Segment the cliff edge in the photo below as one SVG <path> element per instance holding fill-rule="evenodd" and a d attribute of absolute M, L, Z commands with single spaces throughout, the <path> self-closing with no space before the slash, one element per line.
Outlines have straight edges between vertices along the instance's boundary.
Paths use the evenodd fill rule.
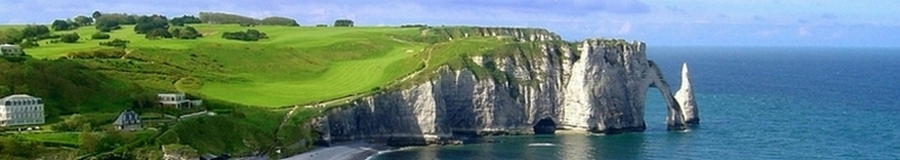
<path fill-rule="evenodd" d="M 471 56 L 465 61 L 473 63 L 472 67 L 455 69 L 445 66 L 436 70 L 434 78 L 403 89 L 388 91 L 356 100 L 347 106 L 327 111 L 316 123 L 322 140 L 329 142 L 364 140 L 375 142 L 384 142 L 395 145 L 418 145 L 440 143 L 456 137 L 503 134 L 536 134 L 551 133 L 558 129 L 580 130 L 596 133 L 638 132 L 645 130 L 644 113 L 646 93 L 651 88 L 657 88 L 665 101 L 668 112 L 667 121 L 670 130 L 684 130 L 689 123 L 697 123 L 696 110 L 689 84 L 684 89 L 688 96 L 673 96 L 658 67 L 646 58 L 646 47 L 643 42 L 605 39 L 590 39 L 577 43 L 556 43 L 555 38 L 530 38 L 535 37 L 559 37 L 555 35 L 530 35 L 513 43 L 525 43 L 537 45 L 534 50 L 519 48 L 515 54 L 494 54 L 490 56 Z M 491 71 L 489 76 L 483 76 L 483 70 Z"/>

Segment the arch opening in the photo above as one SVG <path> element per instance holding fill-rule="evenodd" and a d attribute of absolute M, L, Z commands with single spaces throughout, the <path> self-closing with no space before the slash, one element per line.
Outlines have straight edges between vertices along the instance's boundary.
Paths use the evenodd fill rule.
<path fill-rule="evenodd" d="M 533 129 L 534 133 L 535 134 L 554 134 L 557 126 L 556 122 L 549 118 L 545 118 L 540 120 L 534 125 Z"/>

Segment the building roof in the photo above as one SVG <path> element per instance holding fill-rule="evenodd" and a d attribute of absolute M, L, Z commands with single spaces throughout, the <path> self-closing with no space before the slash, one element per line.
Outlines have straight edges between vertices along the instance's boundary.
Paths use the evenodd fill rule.
<path fill-rule="evenodd" d="M 158 93 L 158 96 L 185 96 L 185 94 L 183 93 Z"/>
<path fill-rule="evenodd" d="M 120 114 L 113 124 L 116 125 L 125 125 L 136 124 L 140 123 L 140 119 L 138 114 L 131 110 L 127 110 L 120 113 Z"/>
<path fill-rule="evenodd" d="M 27 100 L 42 99 L 40 98 L 35 97 L 25 94 L 14 94 L 0 99 L 0 102 L 4 102 L 12 100 Z"/>

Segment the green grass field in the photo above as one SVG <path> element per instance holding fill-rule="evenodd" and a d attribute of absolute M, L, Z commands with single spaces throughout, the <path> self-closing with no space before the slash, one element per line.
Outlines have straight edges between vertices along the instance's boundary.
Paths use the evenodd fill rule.
<path fill-rule="evenodd" d="M 125 26 L 121 29 L 111 32 L 111 39 L 129 39 L 127 59 L 82 60 L 85 64 L 115 77 L 154 88 L 192 93 L 215 99 L 253 106 L 278 107 L 308 104 L 376 91 L 397 80 L 421 69 L 427 74 L 444 65 L 449 65 L 456 70 L 465 65 L 464 56 L 489 54 L 495 48 L 511 42 L 507 40 L 491 37 L 460 38 L 454 41 L 440 42 L 440 35 L 433 36 L 427 41 L 436 41 L 441 43 L 415 42 L 425 33 L 418 28 L 376 27 L 305 27 L 263 26 L 251 27 L 267 34 L 270 38 L 252 43 L 221 38 L 224 32 L 244 31 L 249 28 L 235 25 L 216 25 L 202 24 L 193 26 L 205 36 L 195 40 L 167 39 L 149 40 L 133 32 L 133 26 Z M 91 40 L 89 36 L 97 32 L 93 27 L 84 27 L 71 31 L 63 31 L 54 34 L 77 32 L 82 38 L 76 43 L 51 43 L 47 40 L 40 42 L 41 47 L 25 49 L 26 53 L 34 57 L 53 59 L 62 57 L 73 51 L 84 51 L 102 48 L 98 43 L 106 40 Z M 421 76 L 406 84 L 415 83 L 431 77 Z M 451 33 L 460 34 L 467 28 L 461 27 Z"/>
<path fill-rule="evenodd" d="M 22 136 L 29 140 L 41 142 L 47 142 L 77 146 L 80 144 L 79 139 L 79 132 L 56 132 L 52 133 L 42 133 L 26 134 L 22 134 Z"/>
<path fill-rule="evenodd" d="M 235 25 L 194 25 L 205 37 L 194 40 L 166 39 L 149 40 L 133 32 L 133 26 L 126 26 L 111 33 L 111 39 L 119 38 L 131 41 L 128 47 L 132 52 L 128 55 L 149 60 L 154 64 L 165 63 L 192 69 L 177 76 L 213 77 L 218 76 L 222 79 L 205 78 L 201 87 L 181 91 L 201 94 L 208 98 L 215 98 L 248 105 L 275 107 L 316 102 L 369 91 L 395 80 L 420 68 L 422 60 L 414 56 L 420 53 L 428 44 L 402 41 L 393 37 L 419 34 L 418 28 L 368 27 L 341 28 L 327 27 L 300 27 L 264 26 L 252 27 L 269 35 L 269 39 L 253 42 L 236 41 L 221 38 L 222 32 L 241 31 L 249 28 Z M 102 48 L 98 43 L 105 40 L 91 40 L 89 36 L 97 32 L 93 27 L 83 27 L 73 31 L 56 32 L 65 33 L 77 32 L 82 38 L 74 44 L 40 42 L 41 47 L 25 49 L 26 53 L 36 58 L 44 58 L 53 59 L 61 57 L 72 51 L 81 51 Z M 218 64 L 218 67 L 198 68 L 194 59 L 198 56 L 205 58 L 206 62 Z M 135 77 L 122 77 L 127 80 Z"/>

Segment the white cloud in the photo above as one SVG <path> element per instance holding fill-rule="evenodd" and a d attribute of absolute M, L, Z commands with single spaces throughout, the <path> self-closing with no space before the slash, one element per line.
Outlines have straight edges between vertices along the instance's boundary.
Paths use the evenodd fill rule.
<path fill-rule="evenodd" d="M 631 33 L 632 28 L 632 24 L 631 21 L 626 21 L 620 28 L 616 33 L 622 35 L 628 34 Z"/>

